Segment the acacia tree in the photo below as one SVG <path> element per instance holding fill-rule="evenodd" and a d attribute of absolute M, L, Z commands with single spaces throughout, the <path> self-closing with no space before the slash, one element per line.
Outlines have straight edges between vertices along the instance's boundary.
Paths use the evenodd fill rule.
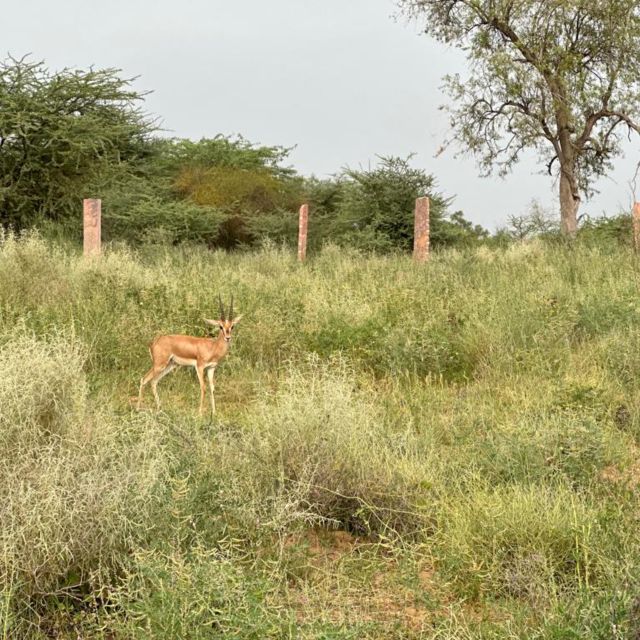
<path fill-rule="evenodd" d="M 9 58 L 0 62 L 0 224 L 20 229 L 44 219 L 59 220 L 77 213 L 81 197 L 89 197 L 97 184 L 104 184 L 110 175 L 120 175 L 127 162 L 145 155 L 148 137 L 154 126 L 138 107 L 143 95 L 131 88 L 131 81 L 120 77 L 116 69 L 102 69 L 49 71 L 41 62 Z"/>
<path fill-rule="evenodd" d="M 562 231 L 569 236 L 575 236 L 581 195 L 593 194 L 593 181 L 611 168 L 613 158 L 620 154 L 623 134 L 640 133 L 640 6 L 639 0 L 397 0 L 401 11 L 424 24 L 425 32 L 441 41 L 455 45 L 467 51 L 471 75 L 464 81 L 458 76 L 447 76 L 445 82 L 453 104 L 449 107 L 454 137 L 478 157 L 484 176 L 496 169 L 502 175 L 507 174 L 525 149 L 534 149 L 546 164 L 549 174 L 558 176 Z"/>

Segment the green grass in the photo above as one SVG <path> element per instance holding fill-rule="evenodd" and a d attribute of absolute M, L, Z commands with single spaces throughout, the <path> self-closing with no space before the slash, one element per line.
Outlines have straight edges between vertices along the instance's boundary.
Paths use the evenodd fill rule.
<path fill-rule="evenodd" d="M 626 250 L 530 245 L 438 253 L 428 265 L 417 266 L 403 256 L 373 257 L 330 247 L 302 266 L 291 253 L 272 248 L 249 254 L 214 253 L 191 247 L 112 247 L 98 260 L 84 260 L 74 248 L 51 244 L 36 236 L 2 239 L 0 253 L 0 638 L 498 638 L 624 638 L 640 632 L 636 599 L 640 596 L 638 527 L 640 474 L 640 263 Z M 148 343 L 160 332 L 205 334 L 202 318 L 215 316 L 219 292 L 244 314 L 228 358 L 217 372 L 215 419 L 197 417 L 199 387 L 192 371 L 178 370 L 159 384 L 164 411 L 156 413 L 148 391 L 144 412 L 133 411 L 130 400 L 149 365 Z"/>

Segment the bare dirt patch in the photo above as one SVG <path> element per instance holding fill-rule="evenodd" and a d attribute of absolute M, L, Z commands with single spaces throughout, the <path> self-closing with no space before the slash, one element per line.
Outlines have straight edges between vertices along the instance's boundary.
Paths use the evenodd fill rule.
<path fill-rule="evenodd" d="M 290 552 L 304 554 L 300 574 L 289 581 L 288 599 L 300 625 L 320 621 L 337 625 L 363 623 L 373 624 L 385 628 L 405 628 L 413 632 L 419 632 L 427 626 L 436 613 L 429 594 L 434 591 L 434 573 L 431 567 L 418 567 L 408 575 L 395 558 L 388 555 L 383 547 L 367 539 L 358 537 L 346 532 L 317 529 L 311 529 L 289 538 L 286 545 Z"/>

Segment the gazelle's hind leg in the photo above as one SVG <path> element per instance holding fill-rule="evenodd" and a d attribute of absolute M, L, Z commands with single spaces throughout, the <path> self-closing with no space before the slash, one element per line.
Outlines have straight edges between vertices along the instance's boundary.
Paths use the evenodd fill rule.
<path fill-rule="evenodd" d="M 160 410 L 160 401 L 159 396 L 157 390 L 157 386 L 160 380 L 169 373 L 175 369 L 177 365 L 173 362 L 169 361 L 165 367 L 151 380 L 152 389 L 156 403 L 157 410 Z"/>
<path fill-rule="evenodd" d="M 150 382 L 152 383 L 152 387 L 158 410 L 160 408 L 159 399 L 156 387 L 159 380 L 175 368 L 176 365 L 170 360 L 163 365 L 159 366 L 155 365 L 142 377 L 140 384 L 137 408 L 140 410 L 142 405 L 142 399 L 144 386 Z"/>

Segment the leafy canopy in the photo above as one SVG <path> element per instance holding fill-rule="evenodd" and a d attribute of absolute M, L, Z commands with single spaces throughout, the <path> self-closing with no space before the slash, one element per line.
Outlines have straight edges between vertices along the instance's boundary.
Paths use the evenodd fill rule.
<path fill-rule="evenodd" d="M 297 207 L 305 200 L 312 205 L 310 238 L 317 246 L 327 241 L 377 250 L 411 250 L 413 238 L 413 209 L 416 196 L 430 195 L 433 245 L 478 239 L 485 232 L 466 221 L 460 212 L 447 215 L 448 201 L 435 191 L 435 179 L 403 158 L 383 158 L 371 169 L 346 169 L 328 181 L 301 177 L 286 162 L 290 149 L 254 144 L 241 137 L 218 137 L 196 141 L 153 137 L 154 124 L 138 108 L 144 96 L 132 89 L 130 80 L 122 79 L 114 69 L 81 71 L 67 69 L 53 73 L 41 63 L 9 58 L 0 64 L 0 224 L 18 229 L 49 223 L 48 230 L 80 239 L 80 202 L 83 197 L 102 197 L 104 238 L 134 242 L 199 242 L 211 247 L 233 248 L 267 238 L 294 243 L 297 235 Z"/>
<path fill-rule="evenodd" d="M 450 113 L 454 136 L 476 155 L 485 174 L 496 168 L 502 174 L 508 172 L 526 148 L 536 150 L 550 173 L 559 165 L 569 181 L 576 198 L 578 188 L 589 195 L 593 179 L 606 173 L 613 158 L 621 152 L 622 137 L 625 132 L 640 131 L 637 124 L 640 110 L 640 5 L 636 0 L 398 0 L 402 12 L 418 19 L 429 35 L 467 51 L 470 67 L 469 78 L 446 77 L 446 86 L 451 97 Z"/>
<path fill-rule="evenodd" d="M 131 88 L 131 80 L 122 79 L 114 69 L 80 71 L 71 69 L 51 73 L 42 63 L 10 58 L 0 62 L 0 224 L 20 229 L 42 219 L 59 220 L 78 213 L 81 198 L 93 196 L 92 185 L 106 180 L 123 163 L 144 154 L 144 146 L 154 126 L 138 107 L 143 95 Z"/>
<path fill-rule="evenodd" d="M 172 243 L 185 242 L 202 242 L 211 247 L 231 248 L 254 242 L 255 236 L 251 228 L 253 219 L 272 214 L 284 217 L 297 208 L 300 200 L 300 179 L 293 170 L 284 164 L 289 152 L 287 148 L 256 145 L 239 136 L 227 137 L 219 135 L 211 139 L 204 138 L 196 142 L 185 139 L 153 139 L 147 145 L 147 153 L 138 163 L 128 163 L 125 175 L 105 192 L 105 227 L 110 237 L 117 237 L 136 242 L 150 240 Z"/>
<path fill-rule="evenodd" d="M 427 195 L 431 199 L 430 216 L 431 240 L 434 247 L 473 243 L 486 235 L 486 231 L 465 219 L 461 212 L 448 213 L 450 200 L 437 192 L 435 178 L 423 170 L 412 166 L 409 158 L 379 156 L 377 165 L 366 169 L 344 168 L 339 174 L 328 179 L 309 178 L 304 181 L 304 199 L 310 203 L 309 234 L 309 245 L 313 250 L 328 242 L 382 252 L 399 250 L 410 251 L 413 245 L 415 198 Z M 297 216 L 279 214 L 257 217 L 252 226 L 256 235 L 295 243 L 297 236 Z"/>

